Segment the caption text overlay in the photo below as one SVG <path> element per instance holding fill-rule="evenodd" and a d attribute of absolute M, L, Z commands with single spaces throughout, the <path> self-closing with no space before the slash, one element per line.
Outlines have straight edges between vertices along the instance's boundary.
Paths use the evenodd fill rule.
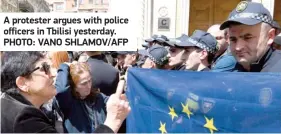
<path fill-rule="evenodd" d="M 137 38 L 134 30 L 135 24 L 130 16 L 122 15 L 115 15 L 108 13 L 0 13 L 0 21 L 2 25 L 0 29 L 1 51 L 73 51 L 121 51 L 119 50 L 133 51 L 137 49 Z"/>

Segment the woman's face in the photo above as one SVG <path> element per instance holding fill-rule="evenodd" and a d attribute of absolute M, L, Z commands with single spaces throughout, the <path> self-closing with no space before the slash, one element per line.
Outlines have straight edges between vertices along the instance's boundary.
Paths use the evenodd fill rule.
<path fill-rule="evenodd" d="M 90 93 L 91 91 L 92 81 L 90 73 L 85 71 L 86 72 L 84 72 L 79 75 L 80 77 L 80 78 L 77 84 L 76 85 L 76 90 L 75 88 L 76 92 L 78 92 L 80 95 L 81 99 L 83 99 L 87 97 Z"/>
<path fill-rule="evenodd" d="M 35 68 L 36 70 L 31 73 L 29 79 L 26 79 L 28 91 L 29 94 L 34 95 L 35 95 L 41 98 L 45 101 L 47 101 L 54 97 L 56 94 L 56 90 L 54 84 L 54 79 L 56 76 L 56 69 L 52 67 L 51 61 L 46 58 L 45 58 L 40 60 L 36 63 L 35 64 Z"/>

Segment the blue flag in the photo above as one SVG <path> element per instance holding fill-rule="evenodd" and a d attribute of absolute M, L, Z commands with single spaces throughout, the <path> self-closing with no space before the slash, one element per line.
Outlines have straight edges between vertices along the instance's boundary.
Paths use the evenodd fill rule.
<path fill-rule="evenodd" d="M 246 133 L 275 132 L 281 133 L 281 73 L 226 73 L 204 72 L 171 71 L 163 70 L 145 69 L 133 68 L 128 70 L 127 83 L 127 89 L 126 94 L 130 103 L 132 110 L 127 119 L 127 132 L 130 133 L 230 133 L 238 133 L 242 132 Z"/>

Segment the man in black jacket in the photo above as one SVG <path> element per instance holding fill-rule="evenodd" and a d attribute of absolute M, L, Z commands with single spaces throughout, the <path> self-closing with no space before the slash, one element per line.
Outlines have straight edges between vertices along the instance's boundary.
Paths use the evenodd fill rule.
<path fill-rule="evenodd" d="M 281 51 L 273 49 L 273 41 L 276 35 L 276 31 L 273 24 L 273 19 L 269 11 L 260 3 L 241 1 L 237 6 L 230 14 L 227 20 L 221 25 L 220 29 L 230 28 L 229 29 L 230 48 L 232 53 L 238 62 L 235 67 L 238 71 L 247 72 L 281 72 Z"/>
<path fill-rule="evenodd" d="M 89 57 L 87 61 L 90 67 L 92 79 L 92 88 L 99 88 L 101 92 L 108 96 L 109 96 L 114 93 L 117 87 L 119 80 L 119 74 L 118 70 L 109 64 L 105 62 L 104 63 L 103 57 L 101 52 L 95 52 L 97 51 L 92 52 L 88 51 L 86 52 Z"/>

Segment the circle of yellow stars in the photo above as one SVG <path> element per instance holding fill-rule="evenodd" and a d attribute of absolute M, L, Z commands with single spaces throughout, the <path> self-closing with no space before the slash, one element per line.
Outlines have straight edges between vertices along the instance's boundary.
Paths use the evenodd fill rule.
<path fill-rule="evenodd" d="M 209 119 L 205 116 L 206 124 L 204 124 L 204 127 L 209 129 L 210 133 L 212 134 L 215 132 L 213 131 L 218 131 L 218 130 L 214 125 L 214 120 L 213 118 Z M 182 108 L 182 112 L 186 114 L 189 119 L 190 119 L 190 116 L 194 114 L 189 110 L 189 108 L 188 104 L 184 105 L 185 104 L 181 103 L 183 110 Z M 175 117 L 179 117 L 178 116 L 175 111 L 174 108 L 169 106 L 169 108 L 170 112 L 168 114 L 171 116 L 172 120 L 173 121 Z M 159 132 L 160 130 L 162 134 L 167 133 L 166 127 L 166 123 L 162 123 L 160 120 L 160 125 Z"/>

